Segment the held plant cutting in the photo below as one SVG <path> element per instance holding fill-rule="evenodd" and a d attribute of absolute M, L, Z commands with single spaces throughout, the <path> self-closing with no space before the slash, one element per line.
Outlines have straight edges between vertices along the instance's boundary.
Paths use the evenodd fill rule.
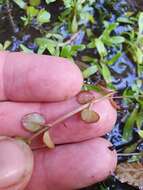
<path fill-rule="evenodd" d="M 91 123 L 100 121 L 100 116 L 97 112 L 92 110 L 92 104 L 95 104 L 105 98 L 108 98 L 113 106 L 118 110 L 118 120 L 115 129 L 119 126 L 119 131 L 114 134 L 114 130 L 109 135 L 109 139 L 115 146 L 118 152 L 119 159 L 124 157 L 127 162 L 118 166 L 116 176 L 122 182 L 126 182 L 134 186 L 141 186 L 141 181 L 143 177 L 141 169 L 139 177 L 137 173 L 139 167 L 141 168 L 143 137 L 143 44 L 143 13 L 141 9 L 141 1 L 129 0 L 116 0 L 112 1 L 108 0 L 63 0 L 59 1 L 55 0 L 11 0 L 0 0 L 0 7 L 1 11 L 0 20 L 2 27 L 0 30 L 2 38 L 7 34 L 6 39 L 1 39 L 0 44 L 0 50 L 20 51 L 27 52 L 33 52 L 39 54 L 45 54 L 67 58 L 75 62 L 80 68 L 83 74 L 84 80 L 83 94 L 77 96 L 77 101 L 81 104 L 76 109 L 64 115 L 51 123 L 46 122 L 45 116 L 38 113 L 27 113 L 21 120 L 23 127 L 33 133 L 26 142 L 31 143 L 31 148 L 33 148 L 32 143 L 39 135 L 43 136 L 44 147 L 55 148 L 49 129 L 56 126 L 56 124 L 65 120 L 75 114 L 80 114 L 82 121 Z M 104 96 L 95 99 L 89 90 L 101 93 Z M 109 189 L 109 185 L 99 183 L 98 190 Z M 9 26 L 8 31 L 3 23 L 3 19 L 7 19 Z M 134 177 L 130 175 L 133 171 Z M 136 8 L 139 2 L 139 9 Z M 118 151 L 118 145 L 121 146 Z M 126 181 L 124 176 L 125 171 Z"/>

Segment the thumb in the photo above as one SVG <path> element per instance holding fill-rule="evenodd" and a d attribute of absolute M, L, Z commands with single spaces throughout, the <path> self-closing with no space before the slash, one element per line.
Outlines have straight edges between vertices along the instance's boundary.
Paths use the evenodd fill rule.
<path fill-rule="evenodd" d="M 33 168 L 33 156 L 32 152 L 26 143 L 22 142 L 24 141 L 16 140 L 12 139 L 8 137 L 0 137 L 0 190 L 22 190 L 25 188 L 31 177 Z"/>

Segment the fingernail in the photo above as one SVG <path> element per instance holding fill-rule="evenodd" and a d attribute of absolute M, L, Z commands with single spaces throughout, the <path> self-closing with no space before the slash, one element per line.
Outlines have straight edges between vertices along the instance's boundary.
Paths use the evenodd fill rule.
<path fill-rule="evenodd" d="M 24 187 L 29 179 L 32 173 L 33 165 L 33 156 L 31 151 L 29 147 L 23 142 L 6 137 L 0 137 L 0 189 L 4 189 L 4 190 L 8 188 L 9 189 L 14 189 L 14 187 L 18 187 L 19 186 Z M 21 188 L 16 188 L 19 189 Z"/>

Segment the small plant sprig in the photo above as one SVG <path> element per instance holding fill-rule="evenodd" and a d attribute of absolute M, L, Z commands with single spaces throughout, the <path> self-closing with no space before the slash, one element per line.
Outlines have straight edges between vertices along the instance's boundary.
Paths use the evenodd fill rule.
<path fill-rule="evenodd" d="M 116 92 L 117 91 L 106 91 L 106 94 L 104 90 L 104 95 L 100 96 L 99 98 L 95 98 L 95 96 L 89 91 L 81 91 L 77 96 L 77 100 L 80 105 L 80 106 L 73 110 L 68 113 L 65 114 L 54 121 L 50 123 L 46 123 L 46 119 L 45 118 L 42 114 L 38 113 L 31 113 L 24 115 L 24 116 L 21 121 L 24 128 L 29 131 L 34 133 L 30 138 L 26 139 L 26 143 L 27 141 L 29 145 L 30 144 L 38 137 L 43 134 L 43 141 L 45 145 L 49 148 L 54 148 L 55 146 L 51 138 L 49 133 L 49 129 L 53 127 L 74 115 L 78 113 L 80 113 L 81 119 L 86 123 L 95 123 L 99 121 L 100 117 L 100 116 L 96 111 L 92 110 L 92 105 L 97 103 L 105 99 L 109 99 L 110 102 L 112 106 L 116 109 L 120 109 L 120 108 L 116 103 L 114 100 L 123 98 L 132 99 L 132 96 L 117 96 L 119 95 L 114 96 Z"/>
<path fill-rule="evenodd" d="M 84 122 L 89 123 L 95 123 L 99 121 L 100 117 L 98 113 L 92 110 L 92 105 L 105 99 L 108 98 L 110 99 L 115 93 L 114 91 L 110 92 L 105 95 L 98 98 L 95 98 L 95 97 L 92 93 L 87 91 L 83 91 L 77 96 L 77 100 L 81 105 L 72 111 L 60 117 L 51 123 L 46 123 L 46 120 L 44 116 L 38 113 L 30 113 L 25 115 L 22 119 L 22 124 L 25 129 L 31 132 L 34 132 L 34 134 L 29 138 L 27 142 L 31 145 L 32 141 L 40 135 L 43 134 L 43 141 L 45 145 L 49 148 L 54 148 L 55 146 L 49 134 L 49 129 L 60 123 L 74 115 L 78 113 L 81 113 L 81 118 Z"/>

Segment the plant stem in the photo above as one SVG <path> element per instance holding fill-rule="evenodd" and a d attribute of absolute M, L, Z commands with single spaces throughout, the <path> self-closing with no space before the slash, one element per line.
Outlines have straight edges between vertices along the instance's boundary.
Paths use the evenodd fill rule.
<path fill-rule="evenodd" d="M 114 96 L 111 98 L 115 99 L 128 98 L 132 99 L 133 98 L 135 97 L 131 96 L 115 96 L 114 98 Z M 143 95 L 139 95 L 136 97 L 143 98 Z"/>
<path fill-rule="evenodd" d="M 51 128 L 52 127 L 59 123 L 60 123 L 65 120 L 74 115 L 80 112 L 86 108 L 87 108 L 91 105 L 90 104 L 96 103 L 105 99 L 106 98 L 107 98 L 113 95 L 114 93 L 115 92 L 110 92 L 112 93 L 108 93 L 107 95 L 97 98 L 99 99 L 94 99 L 90 102 L 83 105 L 82 105 L 74 110 L 64 115 L 53 122 L 52 123 L 48 123 L 44 125 L 41 125 L 45 128 L 43 128 L 29 138 L 29 143 L 33 142 L 31 141 L 33 140 L 40 135 Z"/>
<path fill-rule="evenodd" d="M 119 153 L 116 155 L 121 156 L 125 156 L 123 157 L 132 156 L 139 156 L 143 154 L 143 152 L 139 152 L 141 153 Z"/>
<path fill-rule="evenodd" d="M 19 30 L 18 29 L 13 19 L 11 7 L 10 9 L 10 1 L 8 0 L 6 0 L 6 6 L 9 19 L 9 21 L 12 27 L 14 33 L 15 33 Z"/>
<path fill-rule="evenodd" d="M 71 38 L 65 42 L 64 41 L 64 45 L 69 45 L 77 38 L 80 33 L 80 31 L 77 32 L 71 36 Z"/>

